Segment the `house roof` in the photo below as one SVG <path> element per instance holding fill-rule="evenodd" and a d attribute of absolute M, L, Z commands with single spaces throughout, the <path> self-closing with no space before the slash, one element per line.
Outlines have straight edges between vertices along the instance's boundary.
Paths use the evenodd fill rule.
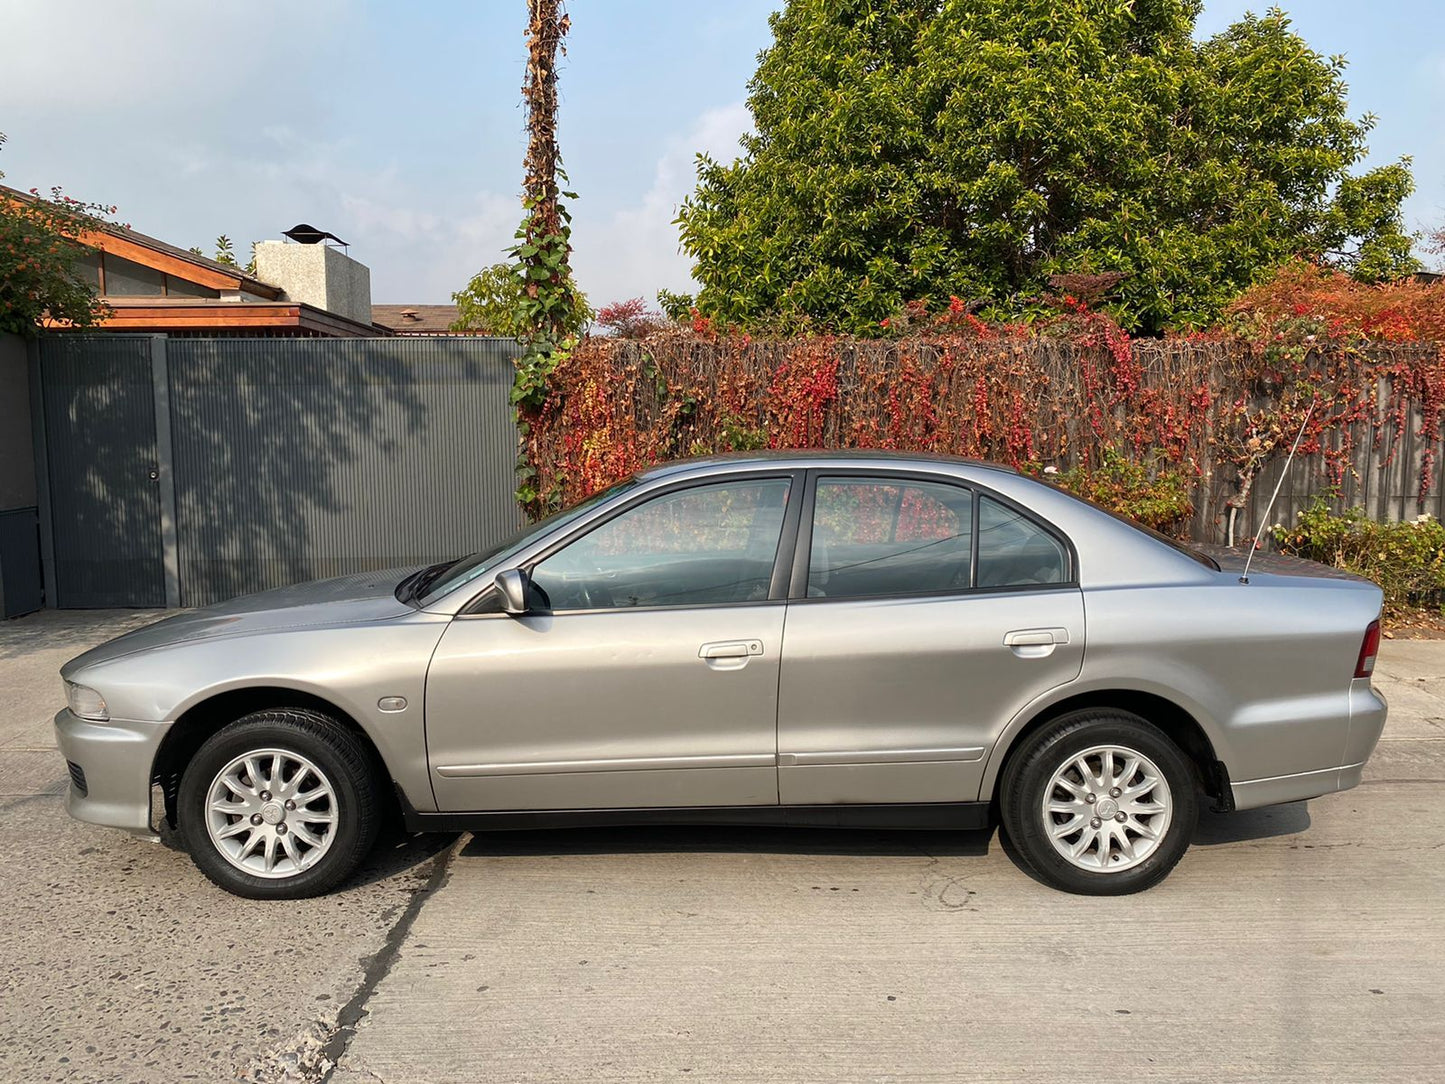
<path fill-rule="evenodd" d="M 160 296 L 104 296 L 105 311 L 97 325 L 103 330 L 153 333 L 301 335 L 340 337 L 391 335 L 391 328 L 358 321 L 286 298 L 282 288 L 248 275 L 242 268 L 224 264 L 123 226 L 97 221 L 91 228 L 77 232 L 76 240 L 81 244 L 150 267 L 171 276 L 216 291 L 220 297 Z M 0 184 L 0 202 L 34 203 L 39 197 Z"/>
<path fill-rule="evenodd" d="M 289 301 L 250 301 L 168 297 L 164 298 L 110 298 L 101 325 L 105 330 L 151 333 L 179 333 L 315 335 L 329 337 L 372 337 L 390 335 L 390 329 L 361 323 L 307 304 Z"/>
<path fill-rule="evenodd" d="M 248 274 L 241 268 L 224 264 L 140 233 L 132 229 L 106 224 L 104 232 L 112 237 L 129 242 L 158 254 L 182 261 L 199 270 L 238 279 L 240 290 L 274 299 L 281 297 L 284 291 L 280 287 L 262 281 Z"/>
<path fill-rule="evenodd" d="M 424 334 L 428 335 L 447 334 L 473 335 L 486 333 L 473 331 L 453 332 L 452 325 L 459 317 L 457 305 L 429 304 L 372 304 L 371 315 L 373 323 L 388 327 L 398 334 Z"/>
<path fill-rule="evenodd" d="M 221 263 L 144 234 L 129 227 L 97 220 L 95 229 L 81 231 L 76 239 L 82 244 L 110 252 L 204 286 L 223 291 L 240 291 L 271 300 L 281 298 L 283 290 L 246 274 L 243 269 Z M 37 195 L 0 185 L 0 198 L 25 203 L 37 202 Z"/>

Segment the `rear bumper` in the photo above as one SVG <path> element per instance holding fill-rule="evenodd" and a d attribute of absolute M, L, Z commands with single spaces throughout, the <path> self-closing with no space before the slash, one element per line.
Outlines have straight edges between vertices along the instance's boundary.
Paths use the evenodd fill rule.
<path fill-rule="evenodd" d="M 66 709 L 57 714 L 54 721 L 58 746 L 66 760 L 79 768 L 86 785 L 82 793 L 74 770 L 65 805 L 69 814 L 82 822 L 124 829 L 141 835 L 154 835 L 151 819 L 151 774 L 157 750 L 169 723 L 123 722 L 93 723 L 79 718 Z"/>
<path fill-rule="evenodd" d="M 1344 753 L 1344 763 L 1337 767 L 1232 783 L 1235 810 L 1244 810 L 1274 804 L 1298 801 L 1352 788 L 1360 783 L 1365 763 L 1377 745 L 1386 721 L 1387 705 L 1385 698 L 1371 686 L 1368 679 L 1358 679 L 1352 682 L 1350 693 L 1350 718 Z"/>
<path fill-rule="evenodd" d="M 1234 810 L 1239 811 L 1275 804 L 1298 801 L 1352 788 L 1360 782 L 1364 763 L 1356 764 L 1296 774 L 1233 783 Z"/>

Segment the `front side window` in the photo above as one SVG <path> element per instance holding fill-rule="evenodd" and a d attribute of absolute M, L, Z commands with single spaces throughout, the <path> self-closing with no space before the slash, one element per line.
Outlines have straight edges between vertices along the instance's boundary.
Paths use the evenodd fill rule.
<path fill-rule="evenodd" d="M 817 483 L 809 558 L 808 596 L 826 598 L 945 593 L 970 587 L 973 498 L 970 490 L 942 483 L 868 478 L 823 479 Z"/>
<path fill-rule="evenodd" d="M 983 496 L 979 505 L 978 568 L 978 586 L 983 588 L 1043 585 L 1063 583 L 1068 580 L 1068 556 L 1062 544 L 1040 526 L 997 501 Z"/>
<path fill-rule="evenodd" d="M 537 564 L 530 574 L 548 606 L 554 611 L 664 606 L 697 606 L 766 601 L 777 555 L 790 484 L 788 478 L 743 480 L 695 487 L 659 496 L 613 518 Z"/>
<path fill-rule="evenodd" d="M 634 479 L 626 479 L 538 522 L 527 526 L 489 548 L 437 567 L 435 577 L 428 581 L 421 596 L 421 604 L 427 605 L 466 584 L 477 580 L 485 574 L 499 571 L 518 554 L 548 533 L 558 530 L 604 503 L 636 487 L 639 483 Z"/>

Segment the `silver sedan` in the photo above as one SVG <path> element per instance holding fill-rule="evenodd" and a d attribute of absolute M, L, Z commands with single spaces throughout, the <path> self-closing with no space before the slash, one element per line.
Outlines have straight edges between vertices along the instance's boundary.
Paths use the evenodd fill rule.
<path fill-rule="evenodd" d="M 1139 891 L 1162 880 L 1186 851 L 1201 801 L 1229 811 L 1305 799 L 1355 786 L 1383 728 L 1387 705 L 1371 685 L 1382 597 L 1376 586 L 1304 564 L 1242 577 L 1202 554 L 1127 523 L 1052 486 L 982 462 L 874 454 L 782 454 L 673 463 L 627 480 L 485 552 L 417 570 L 362 575 L 273 591 L 168 618 L 87 652 L 62 668 L 69 705 L 55 720 L 72 781 L 67 808 L 81 820 L 153 835 L 153 787 L 199 868 L 220 886 L 249 897 L 288 898 L 327 892 L 355 871 L 388 814 L 415 831 L 665 822 L 978 829 L 1000 822 L 1021 861 L 1041 880 L 1068 891 L 1106 895 Z"/>

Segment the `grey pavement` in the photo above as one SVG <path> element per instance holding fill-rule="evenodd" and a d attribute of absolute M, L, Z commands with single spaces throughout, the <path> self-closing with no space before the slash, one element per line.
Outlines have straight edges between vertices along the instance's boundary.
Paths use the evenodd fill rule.
<path fill-rule="evenodd" d="M 1393 707 L 1384 739 L 1359 789 L 1313 802 L 1203 820 L 1194 847 L 1165 884 L 1140 896 L 1094 900 L 1053 893 L 1032 881 L 985 835 L 660 828 L 393 839 L 358 881 L 328 899 L 281 905 L 238 901 L 207 884 L 179 851 L 69 822 L 63 811 L 63 769 L 48 730 L 59 696 L 55 671 L 67 657 L 148 615 L 49 613 L 0 626 L 0 856 L 0 1080 L 332 1080 L 340 1084 L 447 1081 L 1220 1080 L 1445 1080 L 1445 642 L 1386 642 L 1376 674 Z"/>
<path fill-rule="evenodd" d="M 230 1081 L 240 1072 L 255 1080 L 304 1079 L 301 1062 L 316 1066 L 341 1011 L 364 980 L 369 967 L 450 838 L 389 839 L 353 885 L 333 897 L 278 907 L 228 896 L 213 887 L 169 841 L 159 845 L 74 822 L 64 813 L 65 769 L 54 743 L 50 720 L 63 703 L 58 667 L 85 648 L 159 616 L 155 613 L 52 611 L 0 624 L 0 833 L 0 1081 Z"/>

